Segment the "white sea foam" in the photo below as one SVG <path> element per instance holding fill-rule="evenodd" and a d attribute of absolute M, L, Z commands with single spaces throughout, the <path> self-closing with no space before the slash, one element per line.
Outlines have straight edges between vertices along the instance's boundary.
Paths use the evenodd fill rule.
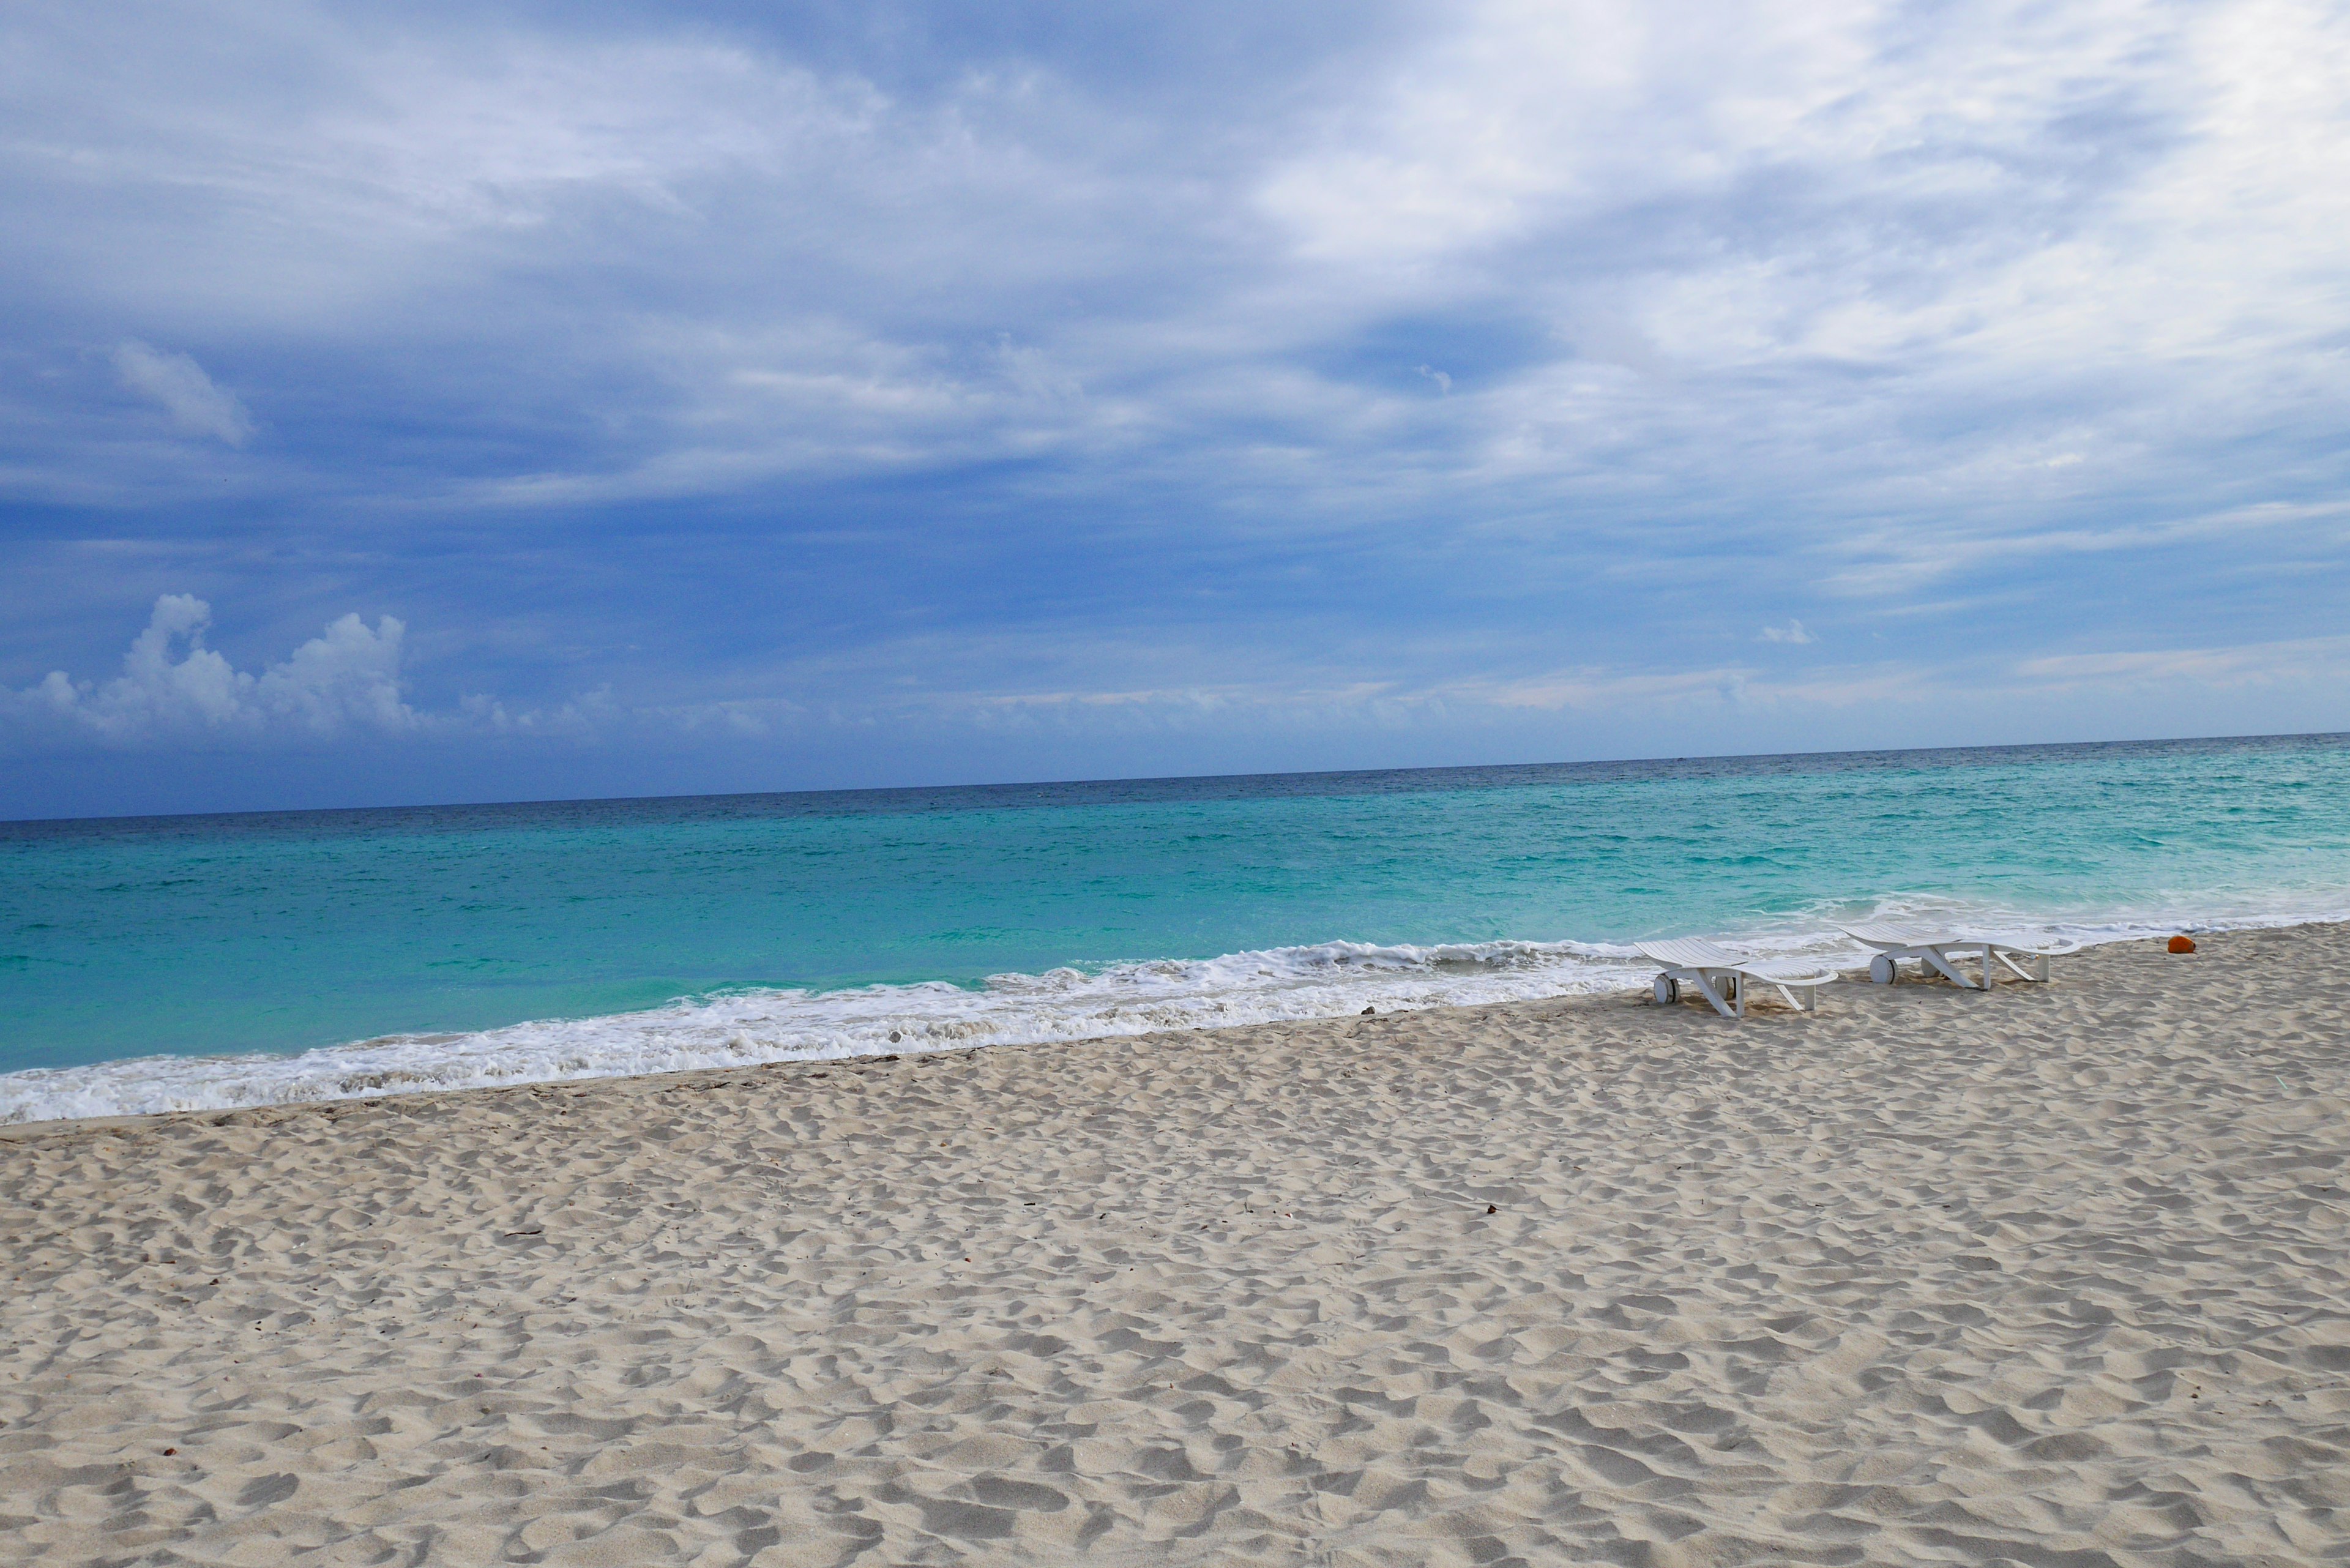
<path fill-rule="evenodd" d="M 224 1107 L 1003 1044 L 1031 1044 L 1276 1021 L 1590 992 L 1634 984 L 1628 949 L 1503 941 L 1455 947 L 1372 946 L 1338 941 L 1196 961 L 1161 961 L 992 977 L 977 989 L 941 983 L 875 986 L 823 992 L 760 989 L 681 1001 L 650 1011 L 578 1019 L 536 1021 L 470 1033 L 397 1035 L 286 1055 L 152 1057 L 0 1075 L 0 1122 Z"/>
<path fill-rule="evenodd" d="M 754 990 L 680 1001 L 654 1010 L 595 1017 L 536 1021 L 477 1033 L 393 1035 L 288 1055 L 157 1056 L 0 1075 L 0 1123 L 226 1108 L 1009 1044 L 1036 1044 L 1243 1024 L 1586 994 L 1638 988 L 1652 973 L 1628 945 L 1510 941 L 1425 947 L 1331 942 L 1191 961 L 1159 961 L 993 977 L 975 989 L 938 982 L 820 992 Z M 2178 932 L 2345 919 L 2334 899 L 2289 909 L 2245 908 L 2192 923 L 2145 914 L 2063 923 L 1939 900 L 1894 900 L 1824 909 L 1732 938 L 1747 950 L 1860 965 L 1867 955 L 1832 931 L 1833 918 L 1935 919 L 1982 932 L 2031 930 L 2092 943 Z"/>

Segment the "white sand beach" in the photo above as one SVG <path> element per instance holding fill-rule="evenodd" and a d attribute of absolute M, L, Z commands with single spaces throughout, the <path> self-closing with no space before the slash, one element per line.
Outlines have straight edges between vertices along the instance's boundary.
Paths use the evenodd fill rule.
<path fill-rule="evenodd" d="M 2350 1552 L 2350 928 L 2210 937 L 2191 958 L 2131 944 L 2059 961 L 2054 985 L 1833 987 L 1816 1016 L 1762 1011 L 1742 1025 L 1636 999 L 1527 1004 L 1057 1046 L 7 1130 L 0 1138 L 0 1560 L 31 1563 L 2345 1563 Z"/>

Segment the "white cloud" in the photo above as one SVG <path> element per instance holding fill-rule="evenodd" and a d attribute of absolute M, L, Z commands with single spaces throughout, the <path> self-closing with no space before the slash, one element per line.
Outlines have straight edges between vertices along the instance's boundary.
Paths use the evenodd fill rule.
<path fill-rule="evenodd" d="M 1758 640 L 1778 644 L 1808 645 L 1817 641 L 1816 636 L 1805 628 L 1800 619 L 1792 619 L 1784 626 L 1765 626 L 1758 635 Z"/>
<path fill-rule="evenodd" d="M 446 722 L 484 734 L 586 740 L 608 732 L 633 716 L 614 702 L 609 686 L 603 686 L 551 707 L 512 710 L 501 700 L 491 694 L 469 694 L 461 699 L 459 716 Z"/>
<path fill-rule="evenodd" d="M 1568 478 L 1594 453 L 1625 453 L 1740 491 L 1772 478 L 1799 514 L 1825 503 L 2005 520 L 2004 535 L 2032 531 L 2012 463 L 1981 461 L 2062 406 L 2072 443 L 2029 459 L 2042 483 L 2112 490 L 2197 435 L 2251 431 L 2343 379 L 2331 347 L 2350 326 L 2338 276 L 2339 235 L 2350 222 L 2350 117 L 2337 90 L 2350 48 L 2335 6 L 2274 0 L 2184 7 L 2155 0 L 2101 0 L 2055 10 L 2000 0 L 1928 9 L 1845 0 L 1811 6 L 1488 3 L 1461 7 L 1456 35 L 1366 82 L 1274 166 L 1258 199 L 1322 275 L 1321 291 L 1358 309 L 1391 299 L 1415 308 L 1504 275 L 1522 311 L 1548 319 L 1589 358 L 1629 362 L 1576 323 L 1599 319 L 1682 372 L 1670 399 L 1552 365 L 1497 394 L 1481 423 L 1498 468 Z M 1886 417 L 1930 410 L 1947 440 L 1920 441 Z"/>
<path fill-rule="evenodd" d="M 870 472 L 1212 438 L 1237 460 L 1269 424 L 1296 437 L 1301 481 L 1342 508 L 1357 477 L 1408 461 L 1460 478 L 1534 476 L 1572 490 L 1596 461 L 1675 473 L 1690 491 L 1773 483 L 1794 515 L 1908 489 L 1942 514 L 2017 514 L 2011 465 L 1980 461 L 2005 432 L 2045 427 L 2017 389 L 2069 389 L 2083 410 L 2035 472 L 2106 484 L 2163 432 L 2132 429 L 2103 404 L 2167 403 L 2185 427 L 2258 431 L 2341 391 L 2337 358 L 2307 351 L 2347 329 L 2334 241 L 2350 217 L 2350 122 L 2331 86 L 2350 63 L 2334 11 L 2314 0 L 2094 0 L 2057 10 L 2005 0 L 1923 9 L 1872 0 L 1791 8 L 1746 0 L 1481 0 L 1425 12 L 1408 41 L 1278 85 L 1238 81 L 1193 123 L 1048 67 L 938 69 L 922 88 L 879 85 L 847 58 L 639 15 L 624 39 L 591 29 L 400 26 L 396 42 L 295 5 L 222 19 L 247 71 L 187 72 L 185 38 L 127 49 L 68 23 L 21 23 L 18 135 L 0 154 L 0 182 L 27 202 L 61 189 L 80 215 L 90 183 L 118 193 L 123 229 L 76 217 L 53 286 L 91 310 L 174 307 L 194 321 L 348 346 L 466 326 L 517 336 L 494 408 L 569 409 L 579 423 L 630 437 L 524 448 L 467 495 L 558 501 L 748 490 L 784 472 Z M 1482 294 L 1508 298 L 1543 348 L 1498 378 L 1412 344 L 1391 369 L 1459 395 L 1388 407 L 1383 389 L 1293 373 L 1295 356 Z M 188 428 L 242 441 L 251 420 L 187 358 L 126 344 L 125 371 Z M 1638 384 L 1672 368 L 1683 379 L 1669 397 Z M 547 301 L 603 300 L 588 320 Z M 1856 397 L 1851 369 L 1887 378 Z M 1211 459 L 1190 472 L 1250 475 Z"/>
<path fill-rule="evenodd" d="M 116 348 L 111 358 L 125 385 L 158 403 L 179 427 L 193 433 L 213 436 L 233 447 L 242 446 L 253 432 L 253 421 L 242 402 L 231 392 L 216 385 L 192 357 L 183 353 L 162 353 L 138 340 L 127 340 Z"/>
<path fill-rule="evenodd" d="M 1908 665 L 1835 670 L 1796 681 L 1778 680 L 1742 667 L 1640 671 L 1597 667 L 1566 670 L 1522 678 L 1460 682 L 1443 691 L 1456 702 L 1487 704 L 1499 709 L 1600 713 L 1676 708 L 1808 706 L 1833 709 L 1865 703 L 1917 701 L 1933 687 L 1931 677 Z"/>
<path fill-rule="evenodd" d="M 2249 686 L 2326 682 L 2337 687 L 2350 676 L 2350 638 L 2332 637 L 2220 647 L 2195 647 L 2042 656 L 2018 661 L 2015 676 L 2045 690 L 2096 689 L 2110 690 L 2149 686 L 2194 686 L 2224 691 Z"/>
<path fill-rule="evenodd" d="M 182 742 L 206 736 L 245 738 L 333 738 L 349 732 L 397 733 L 416 729 L 422 722 L 401 698 L 399 670 L 405 627 L 396 617 L 381 617 L 371 630 L 357 614 L 345 614 L 281 662 L 256 674 L 235 670 L 223 655 L 203 645 L 212 611 L 207 602 L 188 594 L 159 597 L 149 623 L 125 654 L 122 675 L 104 683 L 75 680 L 59 670 L 24 691 L 0 691 L 0 718 L 68 736 L 126 745 Z"/>

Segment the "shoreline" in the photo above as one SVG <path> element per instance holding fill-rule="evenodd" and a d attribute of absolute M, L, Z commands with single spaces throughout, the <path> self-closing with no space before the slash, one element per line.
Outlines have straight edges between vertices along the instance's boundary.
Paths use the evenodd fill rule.
<path fill-rule="evenodd" d="M 2060 961 L 2054 985 L 1842 987 L 1819 1014 L 1761 1012 L 1740 1027 L 1699 1008 L 1595 997 L 1114 1040 L 0 1128 L 7 1271 L 0 1468 L 21 1549 L 46 1561 L 253 1560 L 315 1549 L 328 1561 L 1191 1563 L 1884 1562 L 2071 1554 L 2081 1563 L 2322 1563 L 2350 1539 L 2350 1051 L 2341 1020 L 2350 926 L 2214 936 L 2191 958 L 2121 943 Z"/>
<path fill-rule="evenodd" d="M 380 1095 L 0 1124 L 0 1144 L 92 1131 L 123 1134 L 166 1123 L 226 1127 L 252 1122 L 266 1125 L 307 1113 L 332 1113 L 362 1107 L 411 1108 L 444 1102 L 569 1096 L 712 1090 L 735 1086 L 736 1079 L 782 1080 L 785 1075 L 899 1066 L 910 1069 L 936 1060 L 1027 1054 L 1049 1060 L 1067 1052 L 1111 1046 L 1142 1049 L 1263 1031 L 1295 1032 L 1325 1029 L 1342 1034 L 1367 1022 L 1358 1015 L 1306 1018 L 1292 1022 L 1234 1023 L 1059 1041 L 986 1044 L 836 1057 L 788 1059 L 737 1065 L 398 1092 Z M 1581 992 L 1527 1001 L 1446 1005 L 1378 1014 L 1372 1022 L 1395 1025 L 1419 1019 L 1648 1005 L 1645 978 L 1640 986 L 1617 992 Z"/>
<path fill-rule="evenodd" d="M 475 1064 L 476 1081 L 353 1094 L 286 1094 L 284 1097 L 231 1096 L 229 1103 L 148 1111 L 102 1111 L 88 1116 L 53 1116 L 22 1119 L 0 1118 L 0 1137 L 20 1129 L 79 1124 L 126 1122 L 162 1115 L 212 1116 L 230 1111 L 369 1103 L 410 1096 L 484 1093 L 555 1085 L 580 1085 L 712 1073 L 758 1072 L 784 1066 L 878 1060 L 891 1055 L 917 1056 L 971 1050 L 1059 1050 L 1110 1039 L 1136 1041 L 1261 1027 L 1304 1027 L 1317 1023 L 1342 1023 L 1357 1013 L 1354 1004 L 1373 994 L 1367 991 L 1329 1012 L 1304 1012 L 1222 1023 L 1183 1023 L 1155 1028 L 1106 1027 L 1047 1037 L 956 1044 L 977 1031 L 951 1020 L 932 1033 L 931 1025 L 907 1019 L 903 1025 L 912 1036 L 899 1052 L 883 1047 L 830 1054 L 764 1054 L 736 1040 L 722 1047 L 670 1045 L 673 1054 L 735 1054 L 733 1059 L 642 1071 L 560 1072 L 523 1064 L 490 1081 L 477 1081 L 484 1070 Z M 712 1033 L 710 1025 L 697 1020 L 691 1026 L 676 1009 L 702 1005 L 687 1000 L 644 1012 L 575 1019 L 556 1018 L 475 1032 L 387 1035 L 285 1054 L 181 1055 L 169 1054 L 118 1058 L 70 1067 L 24 1069 L 23 1073 L 65 1076 L 121 1073 L 151 1064 L 160 1076 L 194 1078 L 210 1072 L 223 1084 L 246 1082 L 240 1075 L 316 1073 L 314 1078 L 280 1081 L 279 1087 L 386 1075 L 421 1076 L 422 1068 L 375 1061 L 373 1053 L 407 1051 L 419 1044 L 443 1050 L 451 1043 L 491 1042 L 514 1037 L 505 1048 L 525 1058 L 555 1050 L 532 1035 L 617 1023 L 649 1028 L 659 1019 L 682 1034 Z M 1549 1004 L 1572 1001 L 1618 999 L 1645 986 L 1651 971 L 1644 961 L 1612 954 L 1576 952 L 1575 964 L 1605 973 L 1621 967 L 1625 982 L 1620 988 L 1593 988 L 1586 983 L 1553 994 L 1429 1003 L 1409 996 L 1401 1007 L 1381 994 L 1380 1016 L 1409 1016 L 1468 1008 Z M 2350 928 L 2350 922 L 2315 919 L 2281 923 L 2233 925 L 2224 921 L 2178 925 L 2174 929 L 2206 935 Z M 842 992 L 781 993 L 800 1002 L 869 997 L 876 992 L 926 992 L 929 986 L 911 984 L 902 987 L 857 988 Z M 1438 983 L 1367 964 L 1357 974 L 1362 982 L 1403 986 Z M 1112 1001 L 1093 1025 L 1120 1015 L 1150 1012 L 1151 998 Z M 1498 941 L 1461 946 L 1533 950 L 1552 947 L 1584 949 L 1620 945 L 1574 943 L 1546 944 Z M 2089 950 L 2159 938 L 2133 934 L 2083 938 Z M 1818 938 L 1800 943 L 1756 946 L 1757 952 L 1800 954 L 1828 944 Z M 1232 954 L 1210 961 L 1155 961 L 1203 967 L 1257 958 L 1256 954 Z M 1490 986 L 1505 986 L 1523 972 L 1504 968 L 1482 979 Z M 1853 962 L 1835 963 L 1846 981 L 1866 980 L 1865 970 Z M 1314 948 L 1278 950 L 1284 953 L 1331 950 L 1351 944 L 1326 943 Z M 442 1062 L 442 1070 L 460 1074 L 464 1064 L 452 1057 Z M 1834 946 L 1833 952 L 1851 960 L 1856 950 L 1849 943 Z M 102 1086 L 49 1093 L 103 1094 Z M 880 1011 L 879 1029 L 900 1020 Z M 496 1060 L 494 1050 L 466 1061 Z M 1440 954 L 1449 950 L 1440 946 L 1412 950 Z M 1146 969 L 1153 965 L 1137 962 L 1109 967 Z M 0 1085 L 15 1075 L 0 1075 Z"/>

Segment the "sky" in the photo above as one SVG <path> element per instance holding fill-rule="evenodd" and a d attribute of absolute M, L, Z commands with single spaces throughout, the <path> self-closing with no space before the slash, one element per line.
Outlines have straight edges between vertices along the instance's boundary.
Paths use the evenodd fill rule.
<path fill-rule="evenodd" d="M 20 817 L 2350 730 L 2350 7 L 2276 0 L 1745 4 L 835 5 L 152 5 L 0 12 L 0 816 Z"/>

